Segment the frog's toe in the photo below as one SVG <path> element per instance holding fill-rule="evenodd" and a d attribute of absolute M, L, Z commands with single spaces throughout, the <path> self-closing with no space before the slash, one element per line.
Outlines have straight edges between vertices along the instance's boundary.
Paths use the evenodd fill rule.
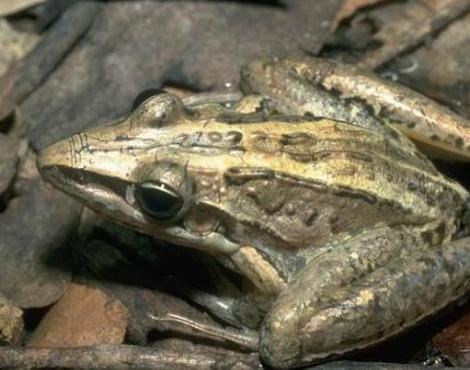
<path fill-rule="evenodd" d="M 298 321 L 294 315 L 288 315 L 285 310 L 284 313 L 274 312 L 266 320 L 261 328 L 260 337 L 260 356 L 265 363 L 274 368 L 285 369 L 292 368 L 298 364 L 300 355 L 300 342 L 298 333 L 296 333 L 297 321 Z"/>

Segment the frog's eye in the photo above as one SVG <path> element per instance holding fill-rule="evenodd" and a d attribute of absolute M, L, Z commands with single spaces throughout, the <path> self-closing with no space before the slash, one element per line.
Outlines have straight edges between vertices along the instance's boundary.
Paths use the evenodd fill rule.
<path fill-rule="evenodd" d="M 142 103 L 151 97 L 157 95 L 164 93 L 166 93 L 166 91 L 161 89 L 155 88 L 152 88 L 144 90 L 137 95 L 132 105 L 131 112 L 135 111 Z"/>
<path fill-rule="evenodd" d="M 132 127 L 140 126 L 141 127 L 161 127 L 170 124 L 177 123 L 180 116 L 185 114 L 185 108 L 183 103 L 179 97 L 161 90 L 152 89 L 141 93 L 136 99 L 134 103 L 135 110 L 131 113 L 130 118 Z"/>
<path fill-rule="evenodd" d="M 144 212 L 150 216 L 160 220 L 165 220 L 173 218 L 181 211 L 184 205 L 184 200 L 177 192 L 167 185 L 162 183 L 148 182 L 136 186 L 134 194 L 137 202 Z"/>

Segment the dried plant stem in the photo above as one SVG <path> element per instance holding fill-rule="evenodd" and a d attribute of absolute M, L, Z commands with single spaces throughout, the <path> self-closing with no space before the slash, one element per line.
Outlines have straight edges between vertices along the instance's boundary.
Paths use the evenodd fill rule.
<path fill-rule="evenodd" d="M 69 368 L 92 369 L 143 369 L 160 370 L 173 369 L 177 370 L 212 369 L 238 369 L 242 370 L 255 368 L 259 366 L 256 357 L 244 354 L 239 354 L 235 352 L 230 352 L 234 356 L 227 356 L 227 351 L 223 351 L 219 354 L 213 351 L 197 350 L 189 352 L 182 352 L 164 349 L 126 345 L 100 345 L 102 346 L 63 348 L 0 347 L 0 368 Z"/>

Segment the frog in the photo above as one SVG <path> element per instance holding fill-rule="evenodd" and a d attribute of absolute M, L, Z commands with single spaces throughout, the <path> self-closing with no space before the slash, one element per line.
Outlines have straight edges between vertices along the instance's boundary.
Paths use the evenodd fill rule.
<path fill-rule="evenodd" d="M 79 133 L 50 145 L 38 154 L 37 166 L 44 179 L 110 220 L 163 241 L 197 250 L 226 269 L 233 271 L 243 280 L 243 289 L 230 300 L 220 296 L 219 313 L 239 332 L 231 337 L 259 352 L 262 362 L 273 368 L 289 369 L 325 361 L 377 345 L 411 328 L 450 304 L 465 299 L 470 289 L 470 239 L 464 231 L 468 216 L 469 192 L 458 183 L 446 177 L 402 134 L 393 128 L 387 134 L 338 119 L 251 110 L 244 99 L 238 106 L 226 108 L 218 104 L 187 105 L 176 95 L 160 91 L 144 99 L 126 119 Z"/>
<path fill-rule="evenodd" d="M 250 95 L 256 94 L 270 100 L 271 109 L 289 114 L 322 116 L 346 121 L 356 125 L 384 133 L 384 127 L 392 126 L 410 138 L 421 151 L 433 159 L 451 162 L 470 163 L 470 121 L 444 106 L 416 91 L 351 64 L 320 57 L 268 57 L 255 60 L 241 67 L 240 86 L 244 93 Z"/>

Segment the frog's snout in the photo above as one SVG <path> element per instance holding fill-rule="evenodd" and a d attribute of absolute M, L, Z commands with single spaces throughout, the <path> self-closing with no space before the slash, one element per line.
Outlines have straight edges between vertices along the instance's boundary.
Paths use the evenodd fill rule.
<path fill-rule="evenodd" d="M 40 152 L 37 158 L 37 168 L 44 177 L 51 168 L 60 166 L 68 168 L 73 167 L 73 154 L 71 145 L 71 141 L 73 138 L 62 140 L 51 145 L 40 151 Z"/>
<path fill-rule="evenodd" d="M 65 189 L 65 184 L 70 176 L 69 173 L 73 166 L 73 154 L 70 139 L 65 139 L 51 145 L 40 151 L 37 157 L 36 165 L 42 177 L 53 185 L 61 189 Z"/>

